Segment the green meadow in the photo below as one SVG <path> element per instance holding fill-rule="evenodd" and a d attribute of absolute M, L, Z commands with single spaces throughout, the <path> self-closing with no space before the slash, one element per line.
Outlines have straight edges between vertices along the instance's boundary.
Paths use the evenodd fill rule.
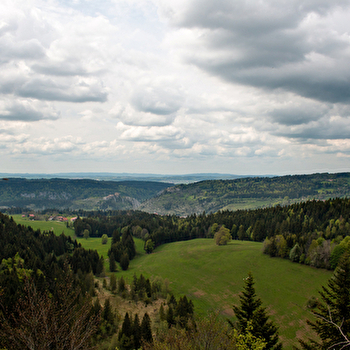
<path fill-rule="evenodd" d="M 141 272 L 145 277 L 158 276 L 169 280 L 171 289 L 175 295 L 187 295 L 194 302 L 196 315 L 204 315 L 211 311 L 219 311 L 223 318 L 234 318 L 232 305 L 239 303 L 239 294 L 249 271 L 253 273 L 257 295 L 261 298 L 274 322 L 279 326 L 281 338 L 285 349 L 291 349 L 292 345 L 296 345 L 296 338 L 307 336 L 309 329 L 305 320 L 312 317 L 306 306 L 310 297 L 317 296 L 322 285 L 326 285 L 328 279 L 332 276 L 332 272 L 294 263 L 280 258 L 271 258 L 261 252 L 262 244 L 254 242 L 231 241 L 227 246 L 216 246 L 213 239 L 199 239 L 188 241 L 171 243 L 159 247 L 150 255 L 145 254 L 143 250 L 143 241 L 135 239 L 138 253 L 135 259 L 131 261 L 128 271 L 117 271 L 117 278 L 124 276 L 130 283 L 135 272 L 138 276 Z M 103 246 L 100 238 L 78 239 L 84 247 L 90 249 L 97 249 L 105 258 L 106 270 L 108 273 L 108 258 L 107 253 L 111 242 Z"/>
<path fill-rule="evenodd" d="M 66 223 L 62 222 L 54 221 L 32 220 L 30 218 L 26 217 L 22 217 L 22 216 L 18 214 L 16 215 L 12 215 L 13 218 L 17 224 L 20 224 L 26 226 L 30 226 L 35 230 L 39 229 L 42 231 L 52 231 L 57 235 L 59 235 L 63 233 L 68 236 L 74 237 L 75 233 L 74 234 L 74 229 L 66 227 Z"/>
<path fill-rule="evenodd" d="M 232 241 L 226 246 L 216 246 L 213 239 L 199 239 L 188 241 L 171 243 L 158 247 L 152 254 L 146 255 L 143 249 L 143 240 L 135 239 L 137 254 L 135 259 L 131 261 L 128 271 L 117 271 L 117 278 L 124 276 L 130 283 L 135 272 L 138 276 L 141 272 L 145 277 L 153 277 L 158 276 L 164 280 L 168 279 L 171 289 L 175 295 L 187 295 L 194 302 L 196 315 L 205 315 L 211 311 L 217 311 L 225 318 L 234 318 L 232 306 L 240 301 L 238 296 L 244 285 L 244 281 L 249 271 L 253 272 L 257 294 L 262 300 L 274 322 L 279 326 L 281 339 L 285 349 L 291 349 L 296 343 L 296 338 L 307 336 L 309 329 L 306 324 L 306 319 L 312 317 L 306 306 L 310 297 L 317 296 L 322 285 L 326 285 L 328 279 L 332 276 L 332 272 L 294 263 L 280 258 L 271 258 L 261 252 L 262 244 L 255 242 Z M 20 224 L 31 226 L 35 229 L 52 230 L 57 234 L 64 232 L 73 237 L 75 232 L 63 223 L 48 221 L 34 221 L 14 215 L 16 222 Z M 110 237 L 107 244 L 103 245 L 101 238 L 81 238 L 77 240 L 87 249 L 96 249 L 105 259 L 106 272 L 109 273 L 108 252 L 111 242 Z"/>
<path fill-rule="evenodd" d="M 291 349 L 293 344 L 296 344 L 296 337 L 306 337 L 309 330 L 305 321 L 312 316 L 306 306 L 308 299 L 312 296 L 317 296 L 321 286 L 326 284 L 333 272 L 309 267 L 278 258 L 272 258 L 261 253 L 262 244 L 254 242 L 231 241 L 227 246 L 216 246 L 213 240 L 207 239 L 197 239 L 189 241 L 172 243 L 158 247 L 151 255 L 142 254 L 132 261 L 128 271 L 116 273 L 119 277 L 123 275 L 130 280 L 133 274 L 143 274 L 147 277 L 156 276 L 169 280 L 171 290 L 177 295 L 185 294 L 194 301 L 196 314 L 203 315 L 211 311 L 219 311 L 224 318 L 233 318 L 232 305 L 239 302 L 238 296 L 248 272 L 252 272 L 256 282 L 256 293 L 262 300 L 272 318 L 280 328 L 280 335 L 286 349 Z"/>

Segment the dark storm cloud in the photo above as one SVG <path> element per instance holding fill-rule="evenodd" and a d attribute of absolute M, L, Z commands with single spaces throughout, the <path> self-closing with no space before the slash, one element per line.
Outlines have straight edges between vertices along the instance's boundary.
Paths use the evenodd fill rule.
<path fill-rule="evenodd" d="M 168 15 L 175 26 L 200 29 L 202 33 L 193 43 L 192 51 L 189 43 L 189 50 L 184 56 L 185 60 L 227 81 L 268 89 L 280 89 L 293 92 L 301 96 L 333 103 L 350 103 L 350 71 L 348 67 L 350 56 L 350 43 L 347 30 L 334 29 L 331 14 L 340 8 L 349 6 L 350 1 L 304 1 L 298 0 L 282 1 L 251 1 L 247 0 L 235 1 L 198 1 L 192 2 L 175 16 Z"/>
<path fill-rule="evenodd" d="M 288 126 L 304 124 L 308 124 L 309 122 L 318 120 L 325 116 L 328 112 L 329 108 L 316 103 L 306 102 L 296 106 L 295 102 L 291 104 L 288 104 L 284 107 L 276 109 L 269 113 L 270 118 L 271 117 L 272 121 L 279 124 Z"/>
<path fill-rule="evenodd" d="M 348 139 L 350 134 L 350 126 L 348 118 L 342 118 L 339 117 L 335 118 L 323 118 L 322 120 L 315 122 L 311 122 L 307 125 L 298 126 L 294 127 L 283 127 L 273 133 L 278 136 L 281 136 L 303 140 L 314 139 L 314 140 L 331 139 Z"/>

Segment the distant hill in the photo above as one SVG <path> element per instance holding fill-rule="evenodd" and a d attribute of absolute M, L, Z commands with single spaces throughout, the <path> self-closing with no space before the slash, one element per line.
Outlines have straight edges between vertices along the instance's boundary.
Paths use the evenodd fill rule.
<path fill-rule="evenodd" d="M 101 181 L 86 179 L 37 179 L 9 178 L 5 181 L 0 181 L 0 207 L 4 208 L 9 207 L 19 207 L 40 210 L 49 208 L 66 209 L 81 209 L 90 210 L 111 209 L 115 210 L 124 209 L 135 209 L 139 207 L 142 202 L 159 194 L 157 193 L 172 185 L 168 183 L 145 181 Z"/>
<path fill-rule="evenodd" d="M 45 174 L 33 174 L 25 173 L 27 174 L 9 173 L 0 173 L 0 177 L 5 178 L 15 178 L 38 179 L 50 179 L 54 178 L 67 179 L 88 179 L 110 181 L 143 181 L 164 182 L 173 184 L 190 183 L 207 180 L 228 179 L 233 179 L 251 176 L 246 175 L 223 174 L 217 173 L 200 173 L 179 175 L 173 174 L 154 174 L 132 173 L 117 173 L 95 172 L 96 173 L 89 172 L 87 173 L 81 172 L 79 173 L 67 173 Z"/>
<path fill-rule="evenodd" d="M 205 212 L 214 212 L 225 209 L 231 210 L 244 209 L 251 209 L 272 206 L 277 204 L 286 205 L 296 202 L 312 199 L 319 199 L 321 200 L 336 197 L 341 197 L 350 196 L 350 173 L 340 173 L 336 174 L 322 173 L 324 174 L 300 175 L 273 177 L 265 177 L 243 178 L 232 180 L 221 180 L 203 181 L 186 185 L 178 185 L 163 190 L 161 194 L 143 203 L 139 209 L 148 212 L 155 212 L 159 214 L 176 214 L 181 216 L 185 216 L 194 213 L 199 214 Z"/>

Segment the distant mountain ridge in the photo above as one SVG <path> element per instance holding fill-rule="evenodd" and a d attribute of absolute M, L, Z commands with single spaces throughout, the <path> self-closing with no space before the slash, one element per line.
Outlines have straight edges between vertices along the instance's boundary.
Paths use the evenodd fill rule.
<path fill-rule="evenodd" d="M 350 196 L 350 173 L 339 173 L 335 174 L 323 173 L 324 174 L 300 175 L 292 175 L 276 177 L 265 177 L 243 178 L 232 180 L 219 180 L 205 181 L 184 185 L 178 185 L 163 190 L 160 195 L 145 202 L 140 206 L 140 210 L 148 212 L 155 212 L 162 215 L 169 214 L 174 214 L 182 216 L 193 214 L 200 214 L 204 212 L 215 212 L 219 210 L 225 210 L 252 209 L 278 205 L 286 205 L 297 202 L 313 199 L 318 199 L 323 200 L 335 197 L 345 197 Z"/>
<path fill-rule="evenodd" d="M 171 183 L 150 181 L 112 181 L 85 179 L 67 179 L 58 178 L 36 179 L 10 178 L 6 181 L 0 181 L 0 208 L 19 207 L 37 210 L 54 208 L 59 209 L 108 210 L 122 210 L 135 209 L 163 215 L 172 214 L 183 216 L 194 214 L 208 213 L 223 210 L 253 209 L 277 205 L 287 205 L 292 203 L 314 199 L 323 200 L 336 197 L 350 197 L 350 173 L 338 173 L 334 174 L 324 173 L 308 175 L 292 175 L 276 177 L 245 177 L 233 179 L 207 180 L 184 184 L 175 185 Z M 198 179 L 200 174 L 194 175 Z"/>
<path fill-rule="evenodd" d="M 5 178 L 15 178 L 38 179 L 49 179 L 53 178 L 70 179 L 86 179 L 112 181 L 146 181 L 165 182 L 173 184 L 187 183 L 191 183 L 205 180 L 234 179 L 245 177 L 256 177 L 252 175 L 237 175 L 231 174 L 209 173 L 199 173 L 178 175 L 176 174 L 154 174 L 132 173 L 118 173 L 96 172 L 81 172 L 79 173 L 73 173 L 37 174 L 32 174 L 26 173 L 22 174 L 16 173 L 0 173 L 0 177 Z"/>
<path fill-rule="evenodd" d="M 87 179 L 35 179 L 13 178 L 9 177 L 7 181 L 0 181 L 0 207 L 21 207 L 36 210 L 40 210 L 49 208 L 66 209 L 104 210 L 137 209 L 143 201 L 155 196 L 170 185 L 169 183 L 146 181 L 102 181 Z"/>

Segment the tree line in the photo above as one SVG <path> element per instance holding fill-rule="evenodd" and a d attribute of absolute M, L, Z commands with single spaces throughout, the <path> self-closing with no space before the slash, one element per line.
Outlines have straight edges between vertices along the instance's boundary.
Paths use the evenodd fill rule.
<path fill-rule="evenodd" d="M 91 296 L 94 292 L 93 274 L 97 275 L 103 273 L 103 260 L 96 251 L 83 249 L 76 241 L 64 235 L 55 236 L 53 232 L 44 232 L 16 224 L 13 219 L 0 213 L 0 348 L 14 349 L 25 348 L 45 349 L 68 348 L 69 343 L 75 349 L 88 349 L 91 342 L 90 336 L 94 333 L 99 321 L 99 315 L 92 312 Z M 70 331 L 75 328 L 75 332 Z"/>
<path fill-rule="evenodd" d="M 262 209 L 230 211 L 226 210 L 211 214 L 203 213 L 199 215 L 194 214 L 184 218 L 173 215 L 162 216 L 138 211 L 123 211 L 86 213 L 87 217 L 79 218 L 74 225 L 77 234 L 81 236 L 84 229 L 90 230 L 92 236 L 98 236 L 105 234 L 111 237 L 115 231 L 128 230 L 134 237 L 141 238 L 145 241 L 145 250 L 149 253 L 156 247 L 165 243 L 200 238 L 213 238 L 217 232 L 229 230 L 232 239 L 257 241 L 264 242 L 264 253 L 268 254 L 273 257 L 287 258 L 293 261 L 321 268 L 334 269 L 343 253 L 350 248 L 349 238 L 350 228 L 350 200 L 346 198 L 336 198 L 323 201 L 312 200 L 285 206 L 278 206 Z"/>

